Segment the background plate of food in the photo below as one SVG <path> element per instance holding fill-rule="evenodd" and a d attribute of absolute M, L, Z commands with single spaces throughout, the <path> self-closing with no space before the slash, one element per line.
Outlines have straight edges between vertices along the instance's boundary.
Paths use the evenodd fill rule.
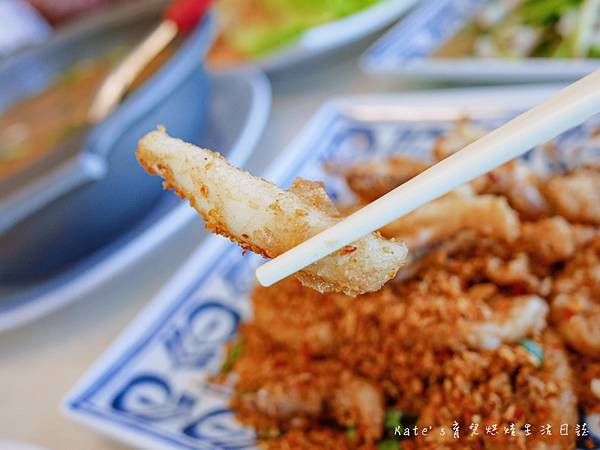
<path fill-rule="evenodd" d="M 600 6 L 593 0 L 544 1 L 532 0 L 425 0 L 402 21 L 371 46 L 362 57 L 361 65 L 367 72 L 382 75 L 416 77 L 456 81 L 495 81 L 506 82 L 567 80 L 580 77 L 600 67 Z"/>
<path fill-rule="evenodd" d="M 597 272 L 600 267 L 598 196 L 598 133 L 600 118 L 596 117 L 552 142 L 423 208 L 382 231 L 385 236 L 406 240 L 411 262 L 381 291 L 355 298 L 337 294 L 321 294 L 300 284 L 293 276 L 269 288 L 255 287 L 254 271 L 261 259 L 218 237 L 207 240 L 67 396 L 63 410 L 71 418 L 134 446 L 156 449 L 205 449 L 254 448 L 259 440 L 266 448 L 421 448 L 438 448 L 442 443 L 468 446 L 575 448 L 577 439 L 588 448 L 597 448 L 600 428 L 598 304 L 588 286 L 600 287 Z M 476 89 L 337 99 L 326 104 L 266 172 L 265 177 L 299 196 L 302 185 L 311 202 L 337 214 L 330 203 L 323 203 L 324 192 L 345 212 L 391 188 L 557 90 L 557 87 Z M 324 181 L 322 186 L 306 180 Z"/>
<path fill-rule="evenodd" d="M 219 25 L 218 37 L 208 57 L 209 66 L 215 70 L 233 69 L 246 65 L 256 65 L 267 71 L 279 70 L 361 39 L 390 24 L 404 13 L 417 0 L 329 0 L 316 2 L 309 0 L 223 0 L 216 3 Z"/>

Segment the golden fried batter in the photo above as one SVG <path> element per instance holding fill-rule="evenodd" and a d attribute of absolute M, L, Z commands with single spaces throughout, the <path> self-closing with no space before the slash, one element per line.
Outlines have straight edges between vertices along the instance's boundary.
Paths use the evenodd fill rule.
<path fill-rule="evenodd" d="M 315 183 L 300 180 L 289 190 L 283 190 L 271 183 L 234 167 L 218 154 L 170 137 L 163 131 L 159 130 L 148 134 L 140 141 L 137 154 L 139 161 L 151 173 L 165 178 L 165 187 L 173 189 L 182 197 L 188 199 L 205 221 L 208 230 L 227 237 L 244 248 L 269 258 L 273 258 L 333 225 L 341 219 L 322 187 Z M 393 278 L 406 259 L 407 250 L 403 243 L 387 240 L 373 233 L 300 271 L 296 276 L 305 284 L 321 292 L 338 291 L 352 296 L 380 289 L 384 283 Z"/>

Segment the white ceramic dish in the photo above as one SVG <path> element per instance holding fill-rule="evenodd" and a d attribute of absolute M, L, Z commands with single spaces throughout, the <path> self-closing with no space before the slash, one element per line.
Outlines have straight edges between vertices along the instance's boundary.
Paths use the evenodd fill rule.
<path fill-rule="evenodd" d="M 162 242 L 195 217 L 193 210 L 171 193 L 165 191 L 160 202 L 141 223 L 137 225 L 112 244 L 96 253 L 73 269 L 42 285 L 27 285 L 9 290 L 4 288 L 0 293 L 0 331 L 11 329 L 43 316 L 76 299 L 121 271 Z M 265 76 L 256 70 L 244 73 L 213 76 L 214 95 L 209 116 L 208 134 L 203 140 L 203 144 L 219 150 L 240 165 L 244 164 L 254 149 L 263 131 L 270 109 L 271 101 L 270 86 Z"/>
<path fill-rule="evenodd" d="M 546 82 L 577 79 L 600 67 L 600 59 L 570 59 L 528 58 L 520 60 L 469 58 L 437 58 L 433 56 L 438 49 L 468 23 L 486 0 L 423 0 L 414 10 L 373 44 L 361 57 L 360 64 L 364 71 L 375 76 L 425 79 L 458 82 L 497 82 L 504 83 L 542 81 Z"/>
<path fill-rule="evenodd" d="M 219 236 L 206 240 L 150 304 L 89 371 L 65 399 L 64 410 L 69 417 L 128 444 L 153 450 L 254 448 L 254 431 L 239 426 L 228 406 L 228 390 L 207 381 L 207 375 L 219 368 L 224 352 L 224 343 L 235 335 L 238 324 L 251 315 L 248 298 L 254 284 L 254 270 L 261 260 L 255 255 L 243 255 L 239 248 Z M 558 88 L 524 88 L 444 91 L 341 99 L 327 102 L 273 164 L 264 176 L 282 186 L 288 186 L 296 176 L 325 181 L 330 196 L 339 199 L 349 194 L 342 180 L 324 171 L 322 166 L 326 160 L 343 163 L 401 152 L 422 155 L 430 151 L 435 140 L 455 126 L 455 121 L 466 114 L 489 127 L 496 126 L 519 111 L 545 98 Z M 600 117 L 568 133 L 557 140 L 558 145 L 571 146 L 587 138 L 600 124 Z M 598 428 L 592 428 L 592 416 L 587 421 L 593 432 L 598 433 Z M 600 162 L 600 151 L 591 151 Z"/>
<path fill-rule="evenodd" d="M 250 66 L 255 66 L 268 73 L 281 71 L 326 54 L 331 51 L 360 40 L 391 24 L 405 13 L 417 0 L 385 0 L 380 3 L 357 13 L 336 21 L 309 29 L 295 42 L 272 54 L 248 63 L 244 63 L 238 66 L 234 66 L 231 70 L 238 70 Z"/>

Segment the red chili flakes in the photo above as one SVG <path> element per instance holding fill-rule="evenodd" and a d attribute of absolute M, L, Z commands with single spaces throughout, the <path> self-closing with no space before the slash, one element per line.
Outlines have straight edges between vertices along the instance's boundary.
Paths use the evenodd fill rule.
<path fill-rule="evenodd" d="M 273 367 L 278 368 L 285 367 L 287 366 L 287 362 L 283 360 L 279 359 L 273 362 Z"/>
<path fill-rule="evenodd" d="M 524 410 L 523 409 L 518 407 L 517 409 L 516 407 L 514 414 L 514 418 L 518 420 L 518 419 L 522 418 L 524 414 Z"/>
<path fill-rule="evenodd" d="M 514 295 L 518 296 L 527 294 L 529 291 L 528 286 L 524 283 L 517 283 L 512 286 L 511 290 L 513 294 Z"/>
<path fill-rule="evenodd" d="M 563 308 L 562 313 L 563 317 L 567 320 L 568 320 L 574 316 L 577 313 L 569 308 Z"/>
<path fill-rule="evenodd" d="M 357 248 L 356 246 L 348 245 L 344 247 L 340 250 L 340 251 L 342 255 L 349 254 L 354 252 L 358 249 Z"/>
<path fill-rule="evenodd" d="M 490 182 L 494 182 L 494 183 L 499 181 L 499 178 L 497 174 L 493 172 L 489 172 L 487 175 L 487 176 L 490 181 Z"/>
<path fill-rule="evenodd" d="M 310 359 L 311 357 L 312 351 L 311 353 L 310 345 L 308 342 L 304 341 L 302 344 L 302 351 L 305 358 Z"/>

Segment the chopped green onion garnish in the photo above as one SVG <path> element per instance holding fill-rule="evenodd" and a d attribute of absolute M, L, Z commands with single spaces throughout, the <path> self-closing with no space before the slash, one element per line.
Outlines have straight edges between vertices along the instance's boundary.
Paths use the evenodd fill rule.
<path fill-rule="evenodd" d="M 266 427 L 260 431 L 259 436 L 260 438 L 265 439 L 270 439 L 279 437 L 281 433 L 279 429 L 275 427 L 272 428 Z"/>
<path fill-rule="evenodd" d="M 243 348 L 243 344 L 241 340 L 240 340 L 233 345 L 221 367 L 221 372 L 224 373 L 231 371 L 234 363 L 241 355 Z"/>
<path fill-rule="evenodd" d="M 401 450 L 401 446 L 399 442 L 393 439 L 387 439 L 380 441 L 377 445 L 378 450 Z"/>
<path fill-rule="evenodd" d="M 384 421 L 384 425 L 385 429 L 390 430 L 395 430 L 397 426 L 402 428 L 402 419 L 403 415 L 401 411 L 392 409 L 388 409 L 385 414 Z"/>
<path fill-rule="evenodd" d="M 357 431 L 355 427 L 353 426 L 351 426 L 347 428 L 346 433 L 347 438 L 349 442 L 353 442 L 356 438 L 357 434 Z"/>
<path fill-rule="evenodd" d="M 542 366 L 543 358 L 543 350 L 538 344 L 533 341 L 529 339 L 524 339 L 518 343 L 519 345 L 529 352 L 536 359 L 538 368 Z"/>

